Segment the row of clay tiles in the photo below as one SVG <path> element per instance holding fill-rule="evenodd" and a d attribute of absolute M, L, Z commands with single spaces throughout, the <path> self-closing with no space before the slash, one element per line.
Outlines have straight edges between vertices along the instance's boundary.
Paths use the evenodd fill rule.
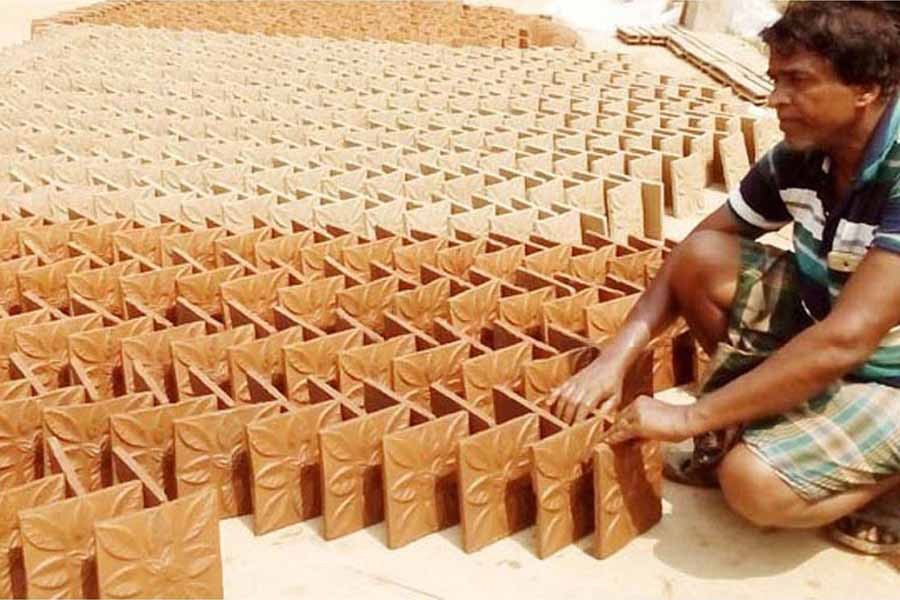
<path fill-rule="evenodd" d="M 767 61 L 765 56 L 747 43 L 735 37 L 722 34 L 700 33 L 674 26 L 639 26 L 635 27 L 618 28 L 618 38 L 629 44 L 663 45 L 679 57 L 683 58 L 718 81 L 729 86 L 741 97 L 756 104 L 764 104 L 772 90 L 772 83 L 766 74 Z"/>
<path fill-rule="evenodd" d="M 551 46 L 573 47 L 579 43 L 576 32 L 544 16 L 540 17 L 520 15 L 511 10 L 492 7 L 474 7 L 455 2 L 334 2 L 312 1 L 201 2 L 195 1 L 112 0 L 60 13 L 50 18 L 36 20 L 31 24 L 33 36 L 56 24 L 76 24 L 83 23 L 183 30 L 202 30 L 269 35 L 326 37 L 344 39 L 374 39 L 398 42 L 418 42 L 456 46 L 486 46 L 520 48 Z"/>
<path fill-rule="evenodd" d="M 389 547 L 398 547 L 462 520 L 465 549 L 469 552 L 536 522 L 536 553 L 544 558 L 590 531 L 597 521 L 596 553 L 605 556 L 659 518 L 658 453 L 652 444 L 598 449 L 593 475 L 588 465 L 605 424 L 594 418 L 570 428 L 553 416 L 547 394 L 572 374 L 617 330 L 642 288 L 659 267 L 665 250 L 635 237 L 624 247 L 594 235 L 577 247 L 538 238 L 443 239 L 415 231 L 413 239 L 388 236 L 371 242 L 333 227 L 276 237 L 268 227 L 233 237 L 214 231 L 213 256 L 185 253 L 177 242 L 192 234 L 182 224 L 118 231 L 99 255 L 89 254 L 72 238 L 60 252 L 75 255 L 32 268 L 53 257 L 32 255 L 29 240 L 54 227 L 35 223 L 20 231 L 18 294 L 5 308 L 14 315 L 0 320 L 3 363 L 0 409 L 4 438 L 1 509 L 19 515 L 22 537 L 14 536 L 16 520 L 6 521 L 8 539 L 21 540 L 23 563 L 13 564 L 11 584 L 25 582 L 29 597 L 93 595 L 93 569 L 67 569 L 71 562 L 90 561 L 94 521 L 145 507 L 164 507 L 96 527 L 99 592 L 116 596 L 221 594 L 217 544 L 192 538 L 214 530 L 207 519 L 158 538 L 156 519 L 194 521 L 202 508 L 199 500 L 167 504 L 213 484 L 220 518 L 253 512 L 259 534 L 324 512 L 323 535 L 330 540 L 387 518 Z M 676 327 L 642 361 L 630 392 L 659 390 L 693 378 L 693 343 Z M 206 568 L 166 581 L 167 569 L 156 570 L 157 578 L 137 574 L 166 551 L 191 555 Z M 65 291 L 31 284 L 56 266 L 67 272 Z M 143 254 L 116 242 L 141 237 Z M 138 547 L 125 552 L 116 541 L 126 539 Z M 141 486 L 109 486 L 136 479 Z M 62 487 L 73 500 L 60 501 Z M 39 479 L 60 472 L 63 479 Z"/>

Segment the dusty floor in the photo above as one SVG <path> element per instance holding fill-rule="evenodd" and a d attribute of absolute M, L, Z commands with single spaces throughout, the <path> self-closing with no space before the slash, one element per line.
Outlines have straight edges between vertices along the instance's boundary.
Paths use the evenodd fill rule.
<path fill-rule="evenodd" d="M 326 544 L 319 535 L 320 519 L 259 537 L 253 536 L 250 517 L 225 521 L 221 525 L 226 597 L 236 599 L 306 597 L 355 598 L 493 598 L 505 596 L 587 598 L 726 598 L 736 600 L 753 598 L 840 599 L 859 596 L 868 600 L 898 598 L 898 571 L 884 562 L 835 549 L 817 531 L 759 531 L 730 514 L 719 493 L 668 484 L 665 488 L 664 520 L 643 537 L 612 558 L 599 562 L 586 553 L 586 540 L 579 546 L 572 546 L 542 562 L 531 551 L 530 529 L 470 556 L 462 553 L 458 527 L 430 536 L 400 550 L 390 551 L 385 548 L 383 525 Z M 81 0 L 0 0 L 0 47 L 28 40 L 30 20 L 92 2 Z M 662 49 L 640 50 L 649 67 L 688 75 L 692 70 Z M 539 13 L 552 3 L 544 0 L 498 1 L 494 3 Z M 696 221 L 667 219 L 667 234 L 680 239 Z M 588 48 L 621 47 L 616 41 L 588 34 Z M 665 395 L 673 401 L 689 400 L 685 393 L 677 391 Z M 722 201 L 725 194 L 710 192 L 710 207 Z"/>

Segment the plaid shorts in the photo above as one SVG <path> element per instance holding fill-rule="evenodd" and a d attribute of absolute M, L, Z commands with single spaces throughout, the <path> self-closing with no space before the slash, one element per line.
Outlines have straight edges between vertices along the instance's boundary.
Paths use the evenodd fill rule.
<path fill-rule="evenodd" d="M 885 477 L 900 472 L 900 389 L 876 383 L 840 380 L 812 399 L 784 414 L 748 424 L 743 433 L 743 441 L 752 452 L 776 471 L 780 478 L 805 500 L 817 500 L 863 485 L 872 484 Z M 750 240 L 741 240 L 741 271 L 731 313 L 727 341 L 718 346 L 704 377 L 700 395 L 717 389 L 763 362 L 768 356 L 812 323 L 800 300 L 796 262 L 792 252 L 782 251 Z"/>

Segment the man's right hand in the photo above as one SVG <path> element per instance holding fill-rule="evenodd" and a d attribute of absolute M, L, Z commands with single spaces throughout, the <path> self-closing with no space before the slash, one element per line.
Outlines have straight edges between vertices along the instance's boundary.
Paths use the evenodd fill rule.
<path fill-rule="evenodd" d="M 548 402 L 556 416 L 567 423 L 582 419 L 598 406 L 601 415 L 610 415 L 617 410 L 622 401 L 623 390 L 627 367 L 619 359 L 601 356 L 551 393 Z"/>

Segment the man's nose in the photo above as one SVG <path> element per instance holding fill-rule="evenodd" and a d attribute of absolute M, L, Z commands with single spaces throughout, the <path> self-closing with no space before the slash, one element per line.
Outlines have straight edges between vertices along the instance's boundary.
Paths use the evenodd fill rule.
<path fill-rule="evenodd" d="M 784 91 L 782 87 L 775 85 L 768 98 L 767 102 L 769 107 L 778 109 L 777 108 L 790 103 L 790 99 L 789 94 Z"/>

